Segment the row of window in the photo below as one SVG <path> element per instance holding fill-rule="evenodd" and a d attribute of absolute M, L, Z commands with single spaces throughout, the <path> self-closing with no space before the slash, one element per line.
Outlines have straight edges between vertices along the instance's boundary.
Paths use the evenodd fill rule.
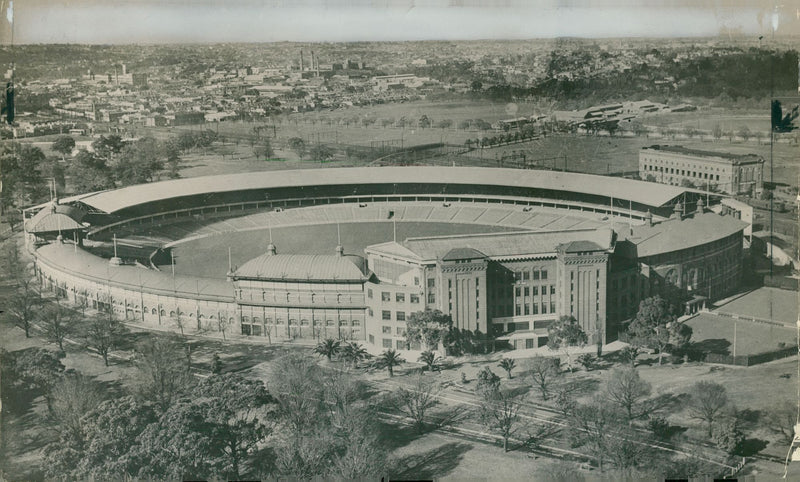
<path fill-rule="evenodd" d="M 404 303 L 406 300 L 406 294 L 398 291 L 395 295 L 395 302 L 400 303 Z M 391 292 L 381 292 L 381 302 L 392 302 Z M 413 304 L 418 304 L 420 301 L 419 294 L 409 294 L 409 302 Z M 373 298 L 373 293 L 372 289 L 367 289 L 367 297 L 371 299 Z"/>
<path fill-rule="evenodd" d="M 710 174 L 696 171 L 692 171 L 680 169 L 644 165 L 644 171 L 653 171 L 668 174 L 674 174 L 688 177 L 692 177 L 700 179 L 713 180 L 719 181 L 720 177 L 719 174 Z"/>
<path fill-rule="evenodd" d="M 242 316 L 242 324 L 261 324 L 261 319 L 258 317 L 254 317 Z M 340 319 L 339 322 L 339 326 L 352 326 L 356 327 L 361 326 L 361 320 L 351 320 L 349 323 L 348 320 Z M 272 317 L 266 317 L 263 322 L 268 325 L 276 324 L 277 325 L 283 325 L 284 321 L 283 318 L 277 318 L 274 323 Z M 310 323 L 308 319 L 301 319 L 298 326 L 310 326 Z M 316 318 L 313 322 L 313 326 L 323 326 L 323 321 Z M 288 326 L 298 325 L 298 320 L 294 319 L 288 319 Z M 325 320 L 325 326 L 336 326 L 335 320 Z"/>
<path fill-rule="evenodd" d="M 404 327 L 396 327 L 396 335 L 399 336 L 405 336 L 406 332 L 406 328 Z M 386 325 L 382 326 L 382 333 L 385 334 L 391 334 L 392 332 L 392 327 L 390 326 L 384 326 Z"/>
<path fill-rule="evenodd" d="M 396 311 L 395 314 L 395 321 L 406 321 L 407 317 L 406 312 L 400 311 Z M 382 310 L 381 317 L 382 320 L 392 320 L 392 312 L 389 310 Z M 372 315 L 372 311 L 370 308 L 370 315 Z"/>
<path fill-rule="evenodd" d="M 534 296 L 538 296 L 540 292 L 540 285 L 535 285 L 533 286 L 515 287 L 515 296 L 518 298 L 522 296 L 528 297 L 532 294 Z M 548 285 L 541 285 L 541 295 L 545 296 L 548 292 Z M 553 296 L 556 292 L 555 285 L 549 285 L 549 293 Z"/>
<path fill-rule="evenodd" d="M 518 270 L 514 272 L 514 276 L 515 282 L 522 282 L 532 280 L 548 280 L 548 272 L 546 269 L 534 268 L 530 270 Z"/>
<path fill-rule="evenodd" d="M 552 313 L 556 313 L 556 303 L 552 301 L 548 303 L 544 302 L 540 303 L 522 304 L 516 304 L 515 309 L 515 316 L 530 315 L 534 315 Z"/>

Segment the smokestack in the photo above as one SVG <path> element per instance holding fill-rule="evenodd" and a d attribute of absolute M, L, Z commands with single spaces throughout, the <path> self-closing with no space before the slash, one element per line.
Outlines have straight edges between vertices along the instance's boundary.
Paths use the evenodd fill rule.
<path fill-rule="evenodd" d="M 301 72 L 304 71 L 304 56 L 302 48 L 300 51 L 300 70 Z"/>

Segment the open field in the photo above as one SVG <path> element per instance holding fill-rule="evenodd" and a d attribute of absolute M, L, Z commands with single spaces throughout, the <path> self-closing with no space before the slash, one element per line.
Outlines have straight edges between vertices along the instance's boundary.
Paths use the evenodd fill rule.
<path fill-rule="evenodd" d="M 798 293 L 794 291 L 784 290 L 776 288 L 763 287 L 735 299 L 715 310 L 722 313 L 727 313 L 784 323 L 793 328 L 798 317 Z"/>
<path fill-rule="evenodd" d="M 231 253 L 234 266 L 240 266 L 250 259 L 264 254 L 269 243 L 269 233 L 266 229 L 217 235 L 180 244 L 175 247 L 176 273 L 197 276 L 223 278 L 228 269 L 227 248 L 232 246 Z M 272 239 L 280 254 L 334 254 L 334 248 L 337 244 L 337 224 L 321 224 L 310 226 L 298 226 L 272 229 Z M 346 253 L 362 255 L 365 246 L 393 240 L 393 222 L 366 222 L 364 223 L 343 223 L 339 225 L 342 245 Z M 396 222 L 398 241 L 409 237 L 511 231 L 519 230 L 519 228 L 506 228 L 482 225 L 423 222 L 414 223 Z"/>
<path fill-rule="evenodd" d="M 777 349 L 780 342 L 790 346 L 795 343 L 795 330 L 791 328 L 742 320 L 736 320 L 711 314 L 702 313 L 686 322 L 693 330 L 693 348 L 709 353 L 746 355 L 760 353 Z M 736 345 L 734 350 L 734 337 L 736 341 Z"/>

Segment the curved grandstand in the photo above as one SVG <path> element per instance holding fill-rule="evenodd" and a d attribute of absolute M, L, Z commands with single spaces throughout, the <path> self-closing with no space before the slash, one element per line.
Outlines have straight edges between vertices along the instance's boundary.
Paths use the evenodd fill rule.
<path fill-rule="evenodd" d="M 406 344 L 403 334 L 406 319 L 415 311 L 433 307 L 451 315 L 457 327 L 502 335 L 517 348 L 540 346 L 546 338 L 546 326 L 560 315 L 573 315 L 601 341 L 608 341 L 645 295 L 668 288 L 704 294 L 703 299 L 689 298 L 689 306 L 726 294 L 739 283 L 743 222 L 707 211 L 697 193 L 676 187 L 617 178 L 567 173 L 484 168 L 386 167 L 264 172 L 167 181 L 78 196 L 61 200 L 81 214 L 82 233 L 74 233 L 80 247 L 41 243 L 55 238 L 53 231 L 28 234 L 37 241 L 36 266 L 44 284 L 75 300 L 85 299 L 95 308 L 112 307 L 119 317 L 146 325 L 176 326 L 178 320 L 199 330 L 223 331 L 271 340 L 333 336 L 367 341 L 372 348 L 418 349 Z M 345 249 L 358 259 L 358 278 L 352 275 L 356 265 L 337 261 Z M 122 258 L 123 266 L 110 266 L 106 258 Z M 344 249 L 333 250 L 344 237 Z M 254 262 L 261 269 L 254 277 Z"/>

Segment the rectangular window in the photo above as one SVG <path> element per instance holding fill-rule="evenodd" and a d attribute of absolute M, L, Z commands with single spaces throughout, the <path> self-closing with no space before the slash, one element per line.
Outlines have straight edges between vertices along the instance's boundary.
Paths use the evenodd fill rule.
<path fill-rule="evenodd" d="M 406 330 L 404 327 L 397 327 L 396 330 L 396 334 L 399 336 L 405 336 Z"/>
<path fill-rule="evenodd" d="M 514 276 L 515 281 L 518 282 L 522 280 L 522 272 L 520 271 L 515 271 Z"/>
<path fill-rule="evenodd" d="M 434 304 L 436 298 L 434 293 L 429 293 L 427 299 L 428 304 Z"/>
<path fill-rule="evenodd" d="M 413 303 L 418 304 L 419 302 L 419 295 L 417 294 L 410 294 L 410 302 Z"/>
<path fill-rule="evenodd" d="M 369 334 L 371 335 L 369 335 L 369 340 L 370 344 L 373 344 L 373 346 L 375 342 L 374 335 Z"/>
<path fill-rule="evenodd" d="M 526 270 L 524 271 L 523 272 L 523 281 L 527 281 L 530 280 L 530 271 Z"/>
<path fill-rule="evenodd" d="M 541 303 L 541 310 L 542 314 L 546 314 L 548 313 L 547 308 L 547 304 L 545 303 Z"/>
<path fill-rule="evenodd" d="M 522 311 L 521 309 L 521 305 L 517 304 L 515 309 L 515 313 L 517 316 L 521 315 Z"/>
<path fill-rule="evenodd" d="M 419 286 L 420 282 L 420 278 L 418 277 L 414 277 L 414 284 L 415 286 Z"/>
<path fill-rule="evenodd" d="M 551 301 L 550 304 L 550 311 L 551 313 L 555 313 L 556 309 L 556 307 L 555 309 L 556 303 L 553 301 Z"/>
<path fill-rule="evenodd" d="M 371 299 L 372 297 L 373 299 L 373 293 L 372 289 L 368 289 L 367 292 L 367 297 Z"/>
<path fill-rule="evenodd" d="M 361 325 L 361 324 L 360 320 L 352 320 L 352 326 L 356 327 L 360 327 Z"/>
<path fill-rule="evenodd" d="M 385 338 L 383 339 L 382 340 L 382 346 L 385 348 L 392 348 L 392 340 L 390 339 Z"/>
<path fill-rule="evenodd" d="M 391 320 L 391 311 L 385 310 L 383 310 L 382 313 L 382 319 L 385 320 Z"/>
<path fill-rule="evenodd" d="M 401 350 L 401 349 L 405 349 L 406 345 L 405 341 L 397 340 L 396 343 L 396 349 Z"/>
<path fill-rule="evenodd" d="M 369 308 L 368 311 L 370 317 L 374 316 L 374 313 L 372 308 Z"/>
<path fill-rule="evenodd" d="M 526 345 L 526 349 L 530 349 L 534 348 L 534 339 L 526 339 L 525 341 Z"/>
<path fill-rule="evenodd" d="M 532 307 L 533 309 L 533 314 L 536 315 L 539 313 L 539 306 L 537 303 L 533 303 Z"/>
<path fill-rule="evenodd" d="M 405 294 L 403 293 L 396 293 L 396 302 L 401 303 L 405 302 Z"/>
<path fill-rule="evenodd" d="M 381 294 L 381 298 L 383 302 L 390 302 L 391 300 L 390 292 L 382 292 Z"/>
<path fill-rule="evenodd" d="M 540 274 L 539 270 L 533 270 L 533 280 L 539 280 L 540 278 Z"/>
<path fill-rule="evenodd" d="M 539 288 L 538 286 L 533 286 L 533 296 L 538 296 Z"/>
<path fill-rule="evenodd" d="M 525 286 L 524 289 L 524 296 L 530 296 L 530 288 L 529 286 Z"/>
<path fill-rule="evenodd" d="M 406 319 L 406 313 L 402 311 L 398 311 L 397 313 L 396 311 L 396 320 L 399 321 L 405 321 Z"/>
<path fill-rule="evenodd" d="M 391 327 L 389 326 L 382 326 L 382 333 L 385 334 L 391 334 Z"/>
<path fill-rule="evenodd" d="M 530 313 L 530 305 L 526 303 L 524 306 L 524 313 L 525 315 L 529 315 Z"/>
<path fill-rule="evenodd" d="M 542 280 L 546 280 L 547 278 L 547 270 L 542 270 L 541 273 L 541 278 Z"/>
<path fill-rule="evenodd" d="M 427 281 L 427 285 L 428 289 L 430 289 L 435 288 L 436 284 L 435 282 L 435 278 L 428 278 Z"/>
<path fill-rule="evenodd" d="M 555 292 L 555 285 L 550 285 L 550 295 L 555 294 L 556 290 Z"/>
<path fill-rule="evenodd" d="M 521 289 L 521 287 L 516 287 L 515 290 L 515 295 L 516 297 L 520 297 L 522 292 Z"/>

